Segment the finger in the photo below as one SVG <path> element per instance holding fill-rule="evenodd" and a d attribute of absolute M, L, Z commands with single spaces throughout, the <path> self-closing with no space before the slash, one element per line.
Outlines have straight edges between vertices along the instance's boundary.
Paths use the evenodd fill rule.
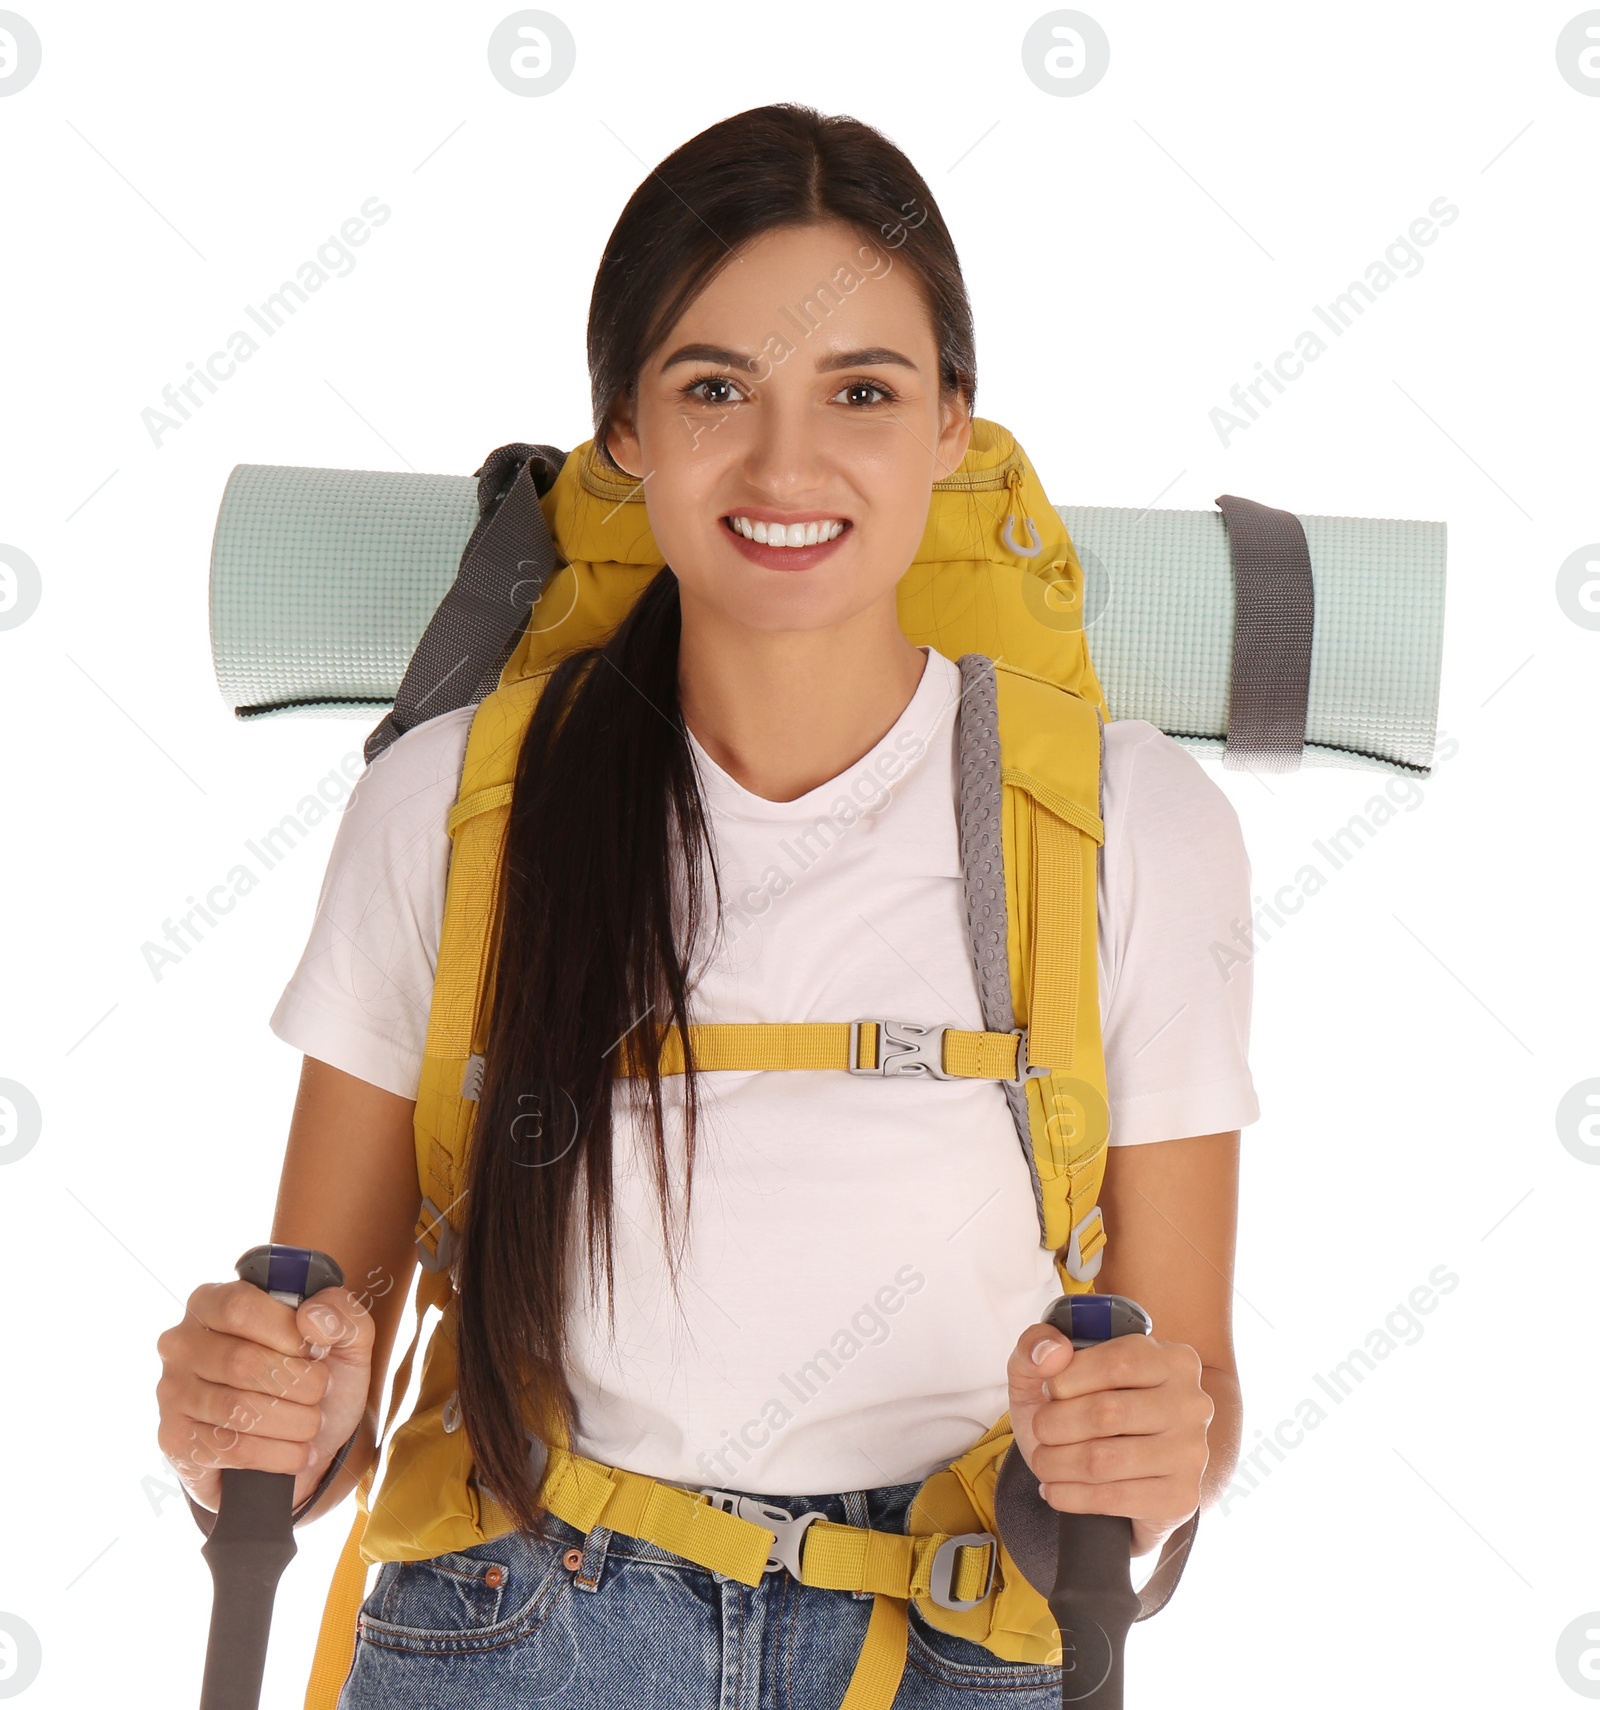
<path fill-rule="evenodd" d="M 1116 1437 L 1154 1434 L 1173 1430 L 1184 1421 L 1176 1416 L 1175 1400 L 1163 1387 L 1095 1391 L 1084 1395 L 1046 1402 L 1032 1419 L 1035 1435 L 1040 1445 L 1066 1445 Z"/>
<path fill-rule="evenodd" d="M 297 1475 L 315 1464 L 315 1449 L 311 1443 L 243 1433 L 205 1421 L 179 1416 L 172 1421 L 169 1446 L 163 1451 L 183 1475 L 195 1480 L 213 1471 L 228 1468 L 244 1468 Z"/>
<path fill-rule="evenodd" d="M 213 1333 L 200 1344 L 185 1375 L 266 1397 L 283 1399 L 306 1405 L 321 1403 L 330 1382 L 328 1367 L 300 1350 L 288 1353 L 231 1335 Z M 187 1404 L 187 1392 L 181 1399 Z"/>
<path fill-rule="evenodd" d="M 1030 1465 L 1036 1476 L 1044 1482 L 1064 1482 L 1100 1485 L 1123 1480 L 1153 1477 L 1197 1476 L 1200 1469 L 1189 1440 L 1172 1433 L 1156 1433 L 1147 1435 L 1104 1438 L 1062 1445 L 1036 1444 Z"/>
<path fill-rule="evenodd" d="M 1170 1477 L 1150 1477 L 1090 1484 L 1072 1481 L 1041 1481 L 1041 1494 L 1049 1506 L 1062 1513 L 1113 1514 L 1135 1519 L 1157 1520 L 1164 1524 L 1171 1514 L 1193 1504 L 1192 1488 L 1186 1496 L 1182 1479 Z"/>
<path fill-rule="evenodd" d="M 302 1404 L 256 1392 L 202 1381 L 189 1389 L 179 1414 L 186 1418 L 209 1426 L 217 1432 L 309 1442 L 321 1432 L 322 1408 L 315 1404 Z"/>
<path fill-rule="evenodd" d="M 1007 1365 L 1008 1388 L 1032 1400 L 1043 1393 L 1039 1387 L 1045 1377 L 1064 1372 L 1077 1353 L 1068 1337 L 1054 1326 L 1039 1322 L 1029 1326 L 1015 1344 Z"/>
<path fill-rule="evenodd" d="M 335 1350 L 346 1356 L 365 1356 L 371 1352 L 375 1338 L 375 1324 L 372 1314 L 343 1287 L 329 1287 L 306 1299 L 296 1313 L 297 1321 L 307 1342 L 325 1351 L 312 1357 L 324 1357 L 327 1350 Z"/>
<path fill-rule="evenodd" d="M 1129 1335 L 1079 1349 L 1068 1367 L 1047 1367 L 1046 1383 L 1050 1399 L 1067 1399 L 1101 1390 L 1157 1387 L 1173 1377 L 1172 1362 L 1146 1338 Z"/>
<path fill-rule="evenodd" d="M 241 1280 L 228 1283 L 199 1285 L 189 1297 L 188 1310 L 201 1325 L 214 1332 L 262 1344 L 285 1354 L 305 1355 L 305 1338 L 298 1325 L 295 1310 L 254 1285 Z"/>

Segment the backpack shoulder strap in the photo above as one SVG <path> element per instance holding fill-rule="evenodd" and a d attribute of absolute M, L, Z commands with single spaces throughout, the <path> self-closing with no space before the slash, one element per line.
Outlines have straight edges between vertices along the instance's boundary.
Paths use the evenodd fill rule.
<path fill-rule="evenodd" d="M 484 1043 L 478 1030 L 487 1024 L 493 906 L 522 739 L 540 696 L 554 669 L 553 665 L 505 684 L 481 701 L 469 732 L 458 796 L 448 820 L 452 848 L 414 1127 L 422 1205 L 416 1230 L 420 1263 L 427 1272 L 440 1273 L 452 1262 L 454 1241 L 450 1215 L 463 1188 L 464 1168 Z"/>
<path fill-rule="evenodd" d="M 1033 1186 L 1043 1243 L 1055 1249 L 1064 1293 L 1090 1292 L 1101 1263 L 1106 1233 L 1098 1202 L 1110 1129 L 1099 1013 L 1097 956 L 1098 854 L 1104 835 L 1101 807 L 1102 719 L 1094 702 L 1034 674 L 974 653 L 961 656 L 963 690 L 958 732 L 961 843 L 975 966 L 986 1028 L 1026 1027 L 1030 1064 L 1048 1064 L 1049 1072 L 1005 1087 Z"/>

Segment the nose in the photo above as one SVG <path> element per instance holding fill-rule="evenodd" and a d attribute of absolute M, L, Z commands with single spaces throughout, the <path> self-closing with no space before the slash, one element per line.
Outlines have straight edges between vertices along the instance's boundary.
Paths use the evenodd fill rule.
<path fill-rule="evenodd" d="M 786 405 L 769 399 L 754 424 L 745 451 L 743 475 L 748 488 L 776 508 L 802 508 L 816 500 L 828 485 L 824 452 L 817 419 L 807 405 L 798 401 Z"/>

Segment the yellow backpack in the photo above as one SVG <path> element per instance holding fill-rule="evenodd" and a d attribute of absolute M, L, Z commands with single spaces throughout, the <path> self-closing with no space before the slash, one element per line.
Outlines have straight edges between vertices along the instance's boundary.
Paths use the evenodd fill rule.
<path fill-rule="evenodd" d="M 691 1030 L 702 1068 L 813 1068 L 990 1078 L 1003 1083 L 1034 1189 L 1042 1245 L 1052 1248 L 1064 1293 L 1092 1293 L 1107 1235 L 1098 1207 L 1109 1128 L 1097 989 L 1096 938 L 1104 702 L 1081 628 L 1083 573 L 1066 530 L 1020 446 L 1002 426 L 976 418 L 964 463 L 934 486 L 924 538 L 897 591 L 902 631 L 959 663 L 964 687 L 958 714 L 961 849 L 985 1031 L 939 1027 L 939 1016 L 840 1017 L 826 1024 L 708 1024 Z M 386 1431 L 407 1388 L 427 1306 L 438 1307 L 413 1412 L 390 1438 L 381 1482 L 367 1472 L 324 1613 L 306 1710 L 333 1710 L 351 1663 L 368 1565 L 468 1549 L 512 1530 L 512 1521 L 477 1481 L 456 1402 L 452 1250 L 492 994 L 487 926 L 522 737 L 553 663 L 575 648 L 607 639 L 663 561 L 651 536 L 641 488 L 598 463 L 591 440 L 574 449 L 539 502 L 560 557 L 518 640 L 472 720 L 458 798 L 448 820 L 453 849 L 415 1120 L 419 1185 L 417 1329 L 394 1377 Z M 1025 1578 L 996 1533 L 994 1482 L 1012 1438 L 1008 1413 L 918 1491 L 903 1536 L 798 1516 L 791 1529 L 739 1513 L 739 1501 L 609 1467 L 549 1442 L 540 1501 L 582 1532 L 600 1524 L 756 1586 L 770 1558 L 785 1559 L 805 1584 L 876 1593 L 869 1628 L 843 1710 L 887 1710 L 905 1669 L 908 1602 L 933 1625 L 1017 1662 L 1059 1662 L 1060 1635 L 1044 1595 Z M 681 1041 L 669 1034 L 663 1072 L 682 1072 Z"/>

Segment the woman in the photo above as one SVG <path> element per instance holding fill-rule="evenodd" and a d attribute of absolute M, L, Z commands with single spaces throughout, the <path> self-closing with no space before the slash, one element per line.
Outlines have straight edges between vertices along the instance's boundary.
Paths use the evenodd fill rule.
<path fill-rule="evenodd" d="M 496 920 L 500 974 L 463 1214 L 458 1355 L 461 1415 L 479 1472 L 518 1530 L 442 1561 L 386 1565 L 370 1595 L 341 1710 L 399 1702 L 684 1705 L 747 1701 L 833 1709 L 847 1690 L 872 1601 L 771 1572 L 753 1589 L 621 1534 L 587 1535 L 540 1508 L 518 1409 L 530 1398 L 594 1459 L 694 1487 L 734 1488 L 786 1508 L 896 1532 L 919 1485 L 1009 1407 L 1019 1449 L 1054 1508 L 1132 1516 L 1134 1555 L 1147 1555 L 1228 1482 L 1241 1425 L 1229 1319 L 1239 1128 L 1258 1115 L 1247 1066 L 1248 966 L 1220 979 L 1207 951 L 1247 912 L 1248 868 L 1232 808 L 1192 756 L 1141 720 L 1106 726 L 1098 967 L 1114 1132 L 1101 1200 L 1112 1236 L 1096 1287 L 1144 1304 L 1158 1334 L 1079 1353 L 1039 1316 L 1059 1291 L 1000 1086 L 986 1080 L 887 1084 L 825 1071 L 617 1078 L 614 1045 L 650 1016 L 728 1020 L 930 1012 L 982 1026 L 961 897 L 952 737 L 958 667 L 900 631 L 895 588 L 919 548 L 934 484 L 964 458 L 976 385 L 970 311 L 952 243 L 925 182 L 870 126 L 787 103 L 740 114 L 691 139 L 636 190 L 608 242 L 590 303 L 589 352 L 597 446 L 609 466 L 643 484 L 650 526 L 666 564 L 604 648 L 570 656 L 549 681 L 525 741 Z M 214 1510 L 225 1465 L 292 1471 L 308 1516 L 335 1506 L 372 1460 L 387 1361 L 414 1262 L 413 1114 L 470 706 L 407 732 L 368 770 L 340 825 L 310 942 L 271 1025 L 306 1055 L 271 1238 L 330 1251 L 366 1289 L 326 1291 L 294 1312 L 242 1283 L 201 1286 L 162 1343 L 161 1443 L 198 1505 Z M 898 1706 L 1059 1704 L 1058 1668 L 1012 1663 L 930 1626 L 914 1611 Z M 902 762 L 895 781 L 825 853 L 798 851 L 797 834 L 888 754 Z M 752 1439 L 765 1396 L 846 1324 L 860 1354 Z M 782 357 L 800 305 L 849 257 L 879 262 Z M 484 1624 L 485 1560 L 498 1621 L 537 1595 L 539 1613 L 494 1647 L 449 1643 Z M 516 1123 L 541 1085 L 538 1157 L 523 1156 Z M 284 1386 L 285 1357 L 317 1357 Z M 728 906 L 757 886 L 762 910 Z"/>

